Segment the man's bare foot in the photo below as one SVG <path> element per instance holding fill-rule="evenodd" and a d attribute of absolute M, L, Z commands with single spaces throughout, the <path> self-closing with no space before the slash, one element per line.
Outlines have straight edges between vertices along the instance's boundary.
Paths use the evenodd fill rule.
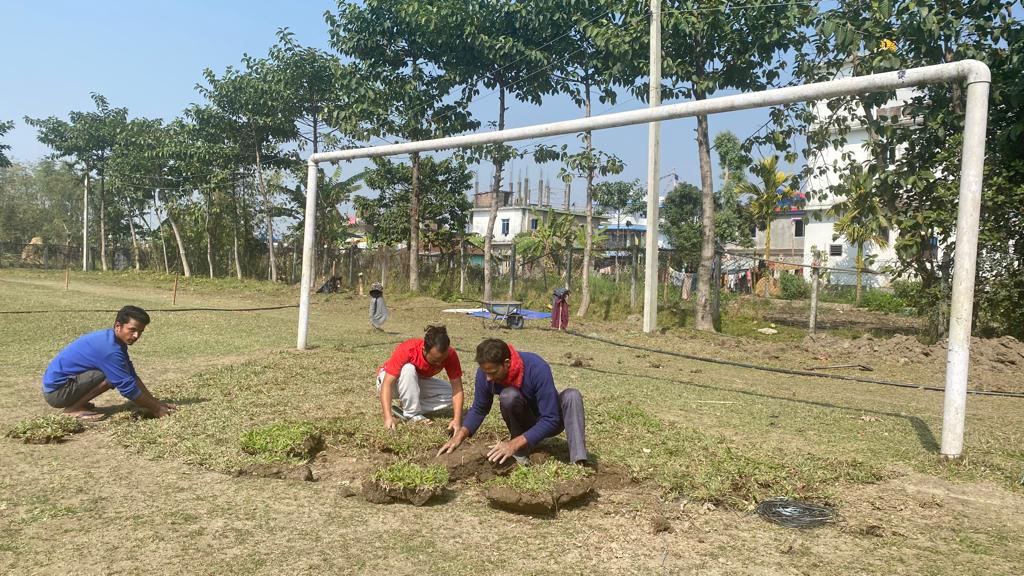
<path fill-rule="evenodd" d="M 90 422 L 95 422 L 103 420 L 107 415 L 89 410 L 76 410 L 74 411 L 65 411 L 64 414 L 70 416 L 77 418 L 81 421 Z"/>

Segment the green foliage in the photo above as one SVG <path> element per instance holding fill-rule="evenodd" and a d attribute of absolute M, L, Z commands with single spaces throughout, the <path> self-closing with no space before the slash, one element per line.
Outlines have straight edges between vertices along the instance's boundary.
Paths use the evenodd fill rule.
<path fill-rule="evenodd" d="M 449 481 L 449 474 L 447 468 L 440 464 L 436 464 L 425 466 L 405 461 L 401 461 L 379 470 L 373 474 L 372 479 L 384 487 L 394 489 L 431 490 L 444 487 Z"/>
<path fill-rule="evenodd" d="M 6 154 L 6 150 L 10 150 L 11 146 L 9 145 L 0 143 L 0 168 L 6 168 L 11 166 L 11 161 Z M 5 136 L 14 126 L 14 121 L 0 121 L 0 137 Z"/>
<path fill-rule="evenodd" d="M 354 203 L 358 214 L 371 229 L 370 236 L 373 242 L 388 245 L 408 242 L 410 238 L 410 222 L 409 217 L 412 181 L 412 167 L 408 164 L 392 162 L 388 160 L 375 159 L 375 167 L 364 176 L 367 187 L 378 192 L 377 198 L 357 197 Z M 419 213 L 424 227 L 434 232 L 446 230 L 457 233 L 466 229 L 471 205 L 465 194 L 472 177 L 465 163 L 455 158 L 450 158 L 438 161 L 430 157 L 424 157 L 419 161 L 418 182 L 420 198 Z"/>
<path fill-rule="evenodd" d="M 552 460 L 548 461 L 539 465 L 523 466 L 516 466 L 509 475 L 496 477 L 487 481 L 484 485 L 506 487 L 521 492 L 549 492 L 560 483 L 585 479 L 589 474 L 589 470 L 579 465 L 568 464 Z"/>
<path fill-rule="evenodd" d="M 789 300 L 802 300 L 808 298 L 810 294 L 810 285 L 801 277 L 796 276 L 795 274 L 784 273 L 779 277 L 780 287 L 780 294 L 781 298 Z"/>
<path fill-rule="evenodd" d="M 56 443 L 63 442 L 73 434 L 84 431 L 85 427 L 78 419 L 72 416 L 51 414 L 15 424 L 5 435 L 11 438 L 21 439 L 26 443 L 35 444 Z"/>
<path fill-rule="evenodd" d="M 865 307 L 873 311 L 892 313 L 897 313 L 907 306 L 905 301 L 891 293 L 880 289 L 872 289 L 864 292 L 861 298 L 860 306 Z"/>
<path fill-rule="evenodd" d="M 918 280 L 907 280 L 897 279 L 892 282 L 891 286 L 894 296 L 905 303 L 908 306 L 920 309 L 925 304 L 924 295 L 922 292 L 922 283 Z"/>
<path fill-rule="evenodd" d="M 322 447 L 323 439 L 319 430 L 312 423 L 304 422 L 274 424 L 250 430 L 241 435 L 240 442 L 242 452 L 273 460 L 281 460 L 310 457 Z"/>
<path fill-rule="evenodd" d="M 666 195 L 661 214 L 665 224 L 663 229 L 668 240 L 675 251 L 673 255 L 674 265 L 684 267 L 691 272 L 697 269 L 700 259 L 702 204 L 701 206 L 701 190 L 688 182 L 681 182 Z"/>

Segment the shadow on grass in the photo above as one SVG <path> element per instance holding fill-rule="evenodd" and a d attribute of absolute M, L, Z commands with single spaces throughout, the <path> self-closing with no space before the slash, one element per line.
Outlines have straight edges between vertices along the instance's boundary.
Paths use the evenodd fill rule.
<path fill-rule="evenodd" d="M 920 417 L 897 413 L 845 406 L 825 402 L 770 395 L 764 393 L 725 387 L 720 387 L 683 380 L 678 380 L 663 378 L 665 381 L 713 391 L 734 393 L 757 398 L 774 400 L 824 408 L 856 411 L 875 415 L 891 417 L 906 420 L 912 427 L 923 449 L 930 453 L 938 453 L 939 445 L 929 426 Z M 645 375 L 613 371 L 590 367 L 573 367 L 567 364 L 553 362 L 549 364 L 569 368 L 581 369 L 608 375 L 623 376 L 643 379 L 649 377 Z"/>

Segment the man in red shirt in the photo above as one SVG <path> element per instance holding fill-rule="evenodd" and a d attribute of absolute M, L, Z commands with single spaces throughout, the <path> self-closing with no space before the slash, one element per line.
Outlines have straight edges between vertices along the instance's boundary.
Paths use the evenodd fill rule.
<path fill-rule="evenodd" d="M 463 390 L 461 365 L 455 349 L 451 347 L 446 328 L 442 326 L 427 326 L 424 338 L 407 340 L 396 347 L 388 361 L 378 369 L 377 389 L 383 411 L 385 428 L 394 429 L 397 420 L 416 422 L 427 420 L 425 414 L 452 407 L 454 416 L 447 428 L 457 432 L 461 427 L 464 395 Z M 434 377 L 443 369 L 447 372 L 449 382 Z M 394 398 L 399 400 L 401 408 L 391 405 Z"/>

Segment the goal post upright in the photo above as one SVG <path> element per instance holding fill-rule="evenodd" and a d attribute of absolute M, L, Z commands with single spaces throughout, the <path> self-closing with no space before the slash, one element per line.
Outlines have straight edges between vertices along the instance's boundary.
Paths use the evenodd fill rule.
<path fill-rule="evenodd" d="M 312 279 L 312 255 L 315 238 L 315 213 L 317 189 L 317 166 L 323 162 L 335 162 L 540 138 L 704 115 L 840 97 L 931 84 L 964 82 L 967 91 L 957 226 L 957 249 L 955 253 L 949 332 L 941 452 L 944 457 L 957 459 L 962 453 L 974 287 L 988 107 L 988 97 L 991 75 L 986 64 L 974 59 L 955 62 L 721 97 L 517 128 L 404 143 L 318 153 L 309 157 L 297 347 L 304 350 L 307 346 L 309 303 Z M 655 276 L 649 289 L 657 289 Z"/>

